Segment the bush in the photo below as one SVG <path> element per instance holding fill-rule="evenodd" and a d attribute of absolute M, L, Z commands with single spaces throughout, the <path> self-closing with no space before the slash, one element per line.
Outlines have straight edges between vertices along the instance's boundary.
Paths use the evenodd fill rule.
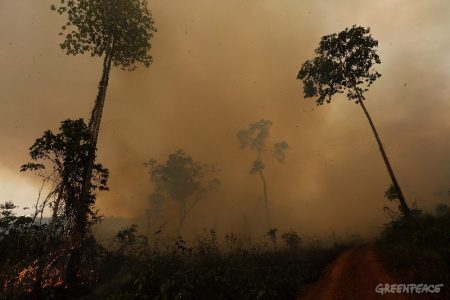
<path fill-rule="evenodd" d="M 438 204 L 435 214 L 427 213 L 416 209 L 408 221 L 403 217 L 395 219 L 386 225 L 377 243 L 377 247 L 381 257 L 388 267 L 406 281 L 434 284 L 440 283 L 444 283 L 444 290 L 450 283 L 450 210 L 448 206 Z M 449 293 L 448 289 L 444 293 Z"/>

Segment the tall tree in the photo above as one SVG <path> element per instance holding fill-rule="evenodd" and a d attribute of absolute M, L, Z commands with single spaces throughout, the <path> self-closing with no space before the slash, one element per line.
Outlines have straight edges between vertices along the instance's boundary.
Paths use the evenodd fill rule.
<path fill-rule="evenodd" d="M 268 151 L 266 144 L 266 140 L 269 136 L 269 130 L 272 125 L 272 121 L 263 119 L 255 123 L 251 124 L 245 129 L 238 131 L 237 135 L 238 141 L 239 139 L 241 149 L 245 149 L 247 147 L 256 152 L 256 159 L 253 163 L 250 170 L 250 174 L 259 174 L 262 183 L 267 225 L 270 226 L 269 202 L 267 193 L 266 180 L 263 171 L 265 167 L 263 160 L 263 153 Z M 276 160 L 281 163 L 285 160 L 285 155 L 284 153 L 289 147 L 287 142 L 283 141 L 273 145 L 272 153 Z"/>
<path fill-rule="evenodd" d="M 80 197 L 82 202 L 88 202 L 90 186 L 95 157 L 95 153 L 110 74 L 111 66 L 119 67 L 123 70 L 133 71 L 140 62 L 147 67 L 152 63 L 152 58 L 149 53 L 151 46 L 150 41 L 156 29 L 146 0 L 60 0 L 59 4 L 51 6 L 51 9 L 56 11 L 60 14 L 67 14 L 67 23 L 61 28 L 66 33 L 64 41 L 59 46 L 69 55 L 75 55 L 88 53 L 92 56 L 103 57 L 103 66 L 101 78 L 98 85 L 98 93 L 90 116 L 89 127 L 93 147 L 89 155 L 89 159 L 86 165 L 82 190 Z M 70 256 L 67 274 L 68 285 L 76 285 L 76 269 L 81 261 L 82 249 L 74 246 Z M 73 239 L 76 240 L 79 236 L 84 237 L 87 211 L 83 210 L 78 212 L 79 217 L 76 222 L 76 226 Z"/>
<path fill-rule="evenodd" d="M 176 234 L 180 235 L 184 222 L 189 214 L 199 201 L 206 197 L 208 191 L 216 188 L 220 183 L 217 178 L 206 178 L 219 171 L 215 167 L 207 164 L 202 164 L 193 160 L 191 156 L 187 155 L 183 150 L 178 150 L 169 155 L 167 161 L 163 164 L 158 163 L 156 160 L 152 159 L 145 164 L 149 169 L 150 180 L 155 184 L 156 190 L 155 195 L 158 195 L 158 201 L 161 201 L 162 197 L 172 199 L 178 202 L 180 209 L 179 218 L 179 222 Z"/>
<path fill-rule="evenodd" d="M 365 98 L 364 94 L 373 83 L 377 79 L 382 75 L 372 67 L 376 64 L 380 64 L 381 62 L 377 52 L 378 41 L 373 38 L 370 33 L 370 29 L 355 25 L 350 28 L 346 28 L 343 32 L 323 36 L 315 52 L 317 56 L 311 60 L 307 60 L 302 66 L 298 74 L 297 79 L 303 80 L 305 97 L 317 97 L 316 101 L 317 105 L 321 105 L 325 102 L 330 103 L 333 96 L 337 93 L 346 93 L 348 100 L 353 101 L 360 105 L 369 122 L 390 177 L 392 181 L 392 185 L 391 194 L 395 194 L 400 203 L 400 209 L 406 217 L 410 215 L 410 210 L 398 182 L 378 133 L 370 115 L 367 110 L 364 103 Z"/>

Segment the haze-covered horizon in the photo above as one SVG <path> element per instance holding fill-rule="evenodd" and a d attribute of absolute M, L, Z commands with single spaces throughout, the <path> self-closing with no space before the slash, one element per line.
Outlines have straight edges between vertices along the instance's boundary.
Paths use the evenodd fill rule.
<path fill-rule="evenodd" d="M 446 1 L 333 1 L 209 1 L 205 0 L 159 1 L 149 3 L 158 30 L 152 41 L 153 64 L 148 68 L 141 66 L 134 72 L 125 72 L 116 68 L 112 70 L 98 147 L 98 160 L 110 170 L 110 191 L 98 193 L 97 206 L 105 216 L 142 217 L 148 207 L 148 195 L 154 190 L 143 162 L 151 158 L 165 160 L 170 153 L 181 147 L 197 161 L 218 165 L 221 186 L 198 204 L 186 221 L 186 231 L 193 232 L 212 227 L 222 231 L 242 230 L 245 225 L 255 229 L 262 224 L 262 193 L 259 178 L 248 173 L 255 153 L 241 150 L 236 135 L 237 131 L 261 119 L 273 120 L 268 144 L 284 140 L 291 146 L 282 165 L 267 159 L 266 176 L 274 226 L 310 234 L 333 231 L 370 234 L 385 222 L 383 206 L 397 207 L 382 197 L 390 181 L 368 123 L 360 107 L 349 102 L 343 95 L 322 106 L 316 106 L 313 99 L 303 99 L 302 84 L 296 77 L 301 64 L 314 56 L 314 50 L 323 35 L 338 32 L 354 24 L 370 27 L 374 38 L 378 40 L 381 64 L 376 67 L 382 75 L 367 94 L 365 103 L 378 129 L 406 197 L 411 205 L 416 202 L 419 208 L 430 209 L 438 202 L 450 203 L 447 192 L 450 185 L 450 107 L 449 96 L 450 62 L 447 29 L 450 24 L 450 3 Z M 47 129 L 57 130 L 60 121 L 70 118 L 88 118 L 96 93 L 101 70 L 101 60 L 87 56 L 66 56 L 58 47 L 61 37 L 57 35 L 64 19 L 49 10 L 51 2 L 25 0 L 0 2 L 0 34 L 3 42 L 0 48 L 1 86 L 0 135 L 3 145 L 0 150 L 0 203 L 10 199 L 20 205 L 30 206 L 34 204 L 40 185 L 38 177 L 18 172 L 20 165 L 28 161 L 28 148 Z M 169 205 L 165 211 L 166 220 L 175 220 L 177 211 Z"/>

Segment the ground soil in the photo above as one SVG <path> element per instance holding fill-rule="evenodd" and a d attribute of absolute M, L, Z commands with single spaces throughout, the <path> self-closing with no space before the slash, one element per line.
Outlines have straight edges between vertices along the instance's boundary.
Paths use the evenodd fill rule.
<path fill-rule="evenodd" d="M 410 299 L 431 299 L 430 295 L 426 295 L 394 294 L 386 294 L 382 295 L 375 292 L 375 287 L 379 284 L 394 283 L 399 284 L 404 282 L 395 278 L 383 265 L 379 259 L 373 245 L 361 245 L 352 248 L 346 251 L 337 258 L 329 267 L 322 279 L 308 288 L 304 295 L 300 295 L 298 299 L 315 300 L 349 300 L 384 299 L 389 300 L 393 299 L 397 300 Z"/>

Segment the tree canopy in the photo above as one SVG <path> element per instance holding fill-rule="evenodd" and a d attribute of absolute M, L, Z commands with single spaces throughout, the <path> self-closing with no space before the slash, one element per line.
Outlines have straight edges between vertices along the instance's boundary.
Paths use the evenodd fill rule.
<path fill-rule="evenodd" d="M 305 97 L 317 97 L 316 103 L 321 106 L 325 101 L 329 103 L 333 95 L 347 91 L 347 99 L 357 101 L 365 99 L 363 94 L 374 81 L 382 75 L 372 68 L 376 64 L 380 64 L 381 62 L 377 52 L 378 41 L 372 38 L 370 34 L 370 29 L 355 25 L 350 28 L 347 28 L 339 33 L 335 33 L 322 37 L 319 46 L 315 51 L 317 55 L 314 59 L 306 61 L 302 66 L 298 74 L 297 79 L 302 79 L 304 84 L 304 93 Z"/>
<path fill-rule="evenodd" d="M 110 55 L 114 65 L 126 70 L 134 70 L 139 62 L 148 67 L 153 59 L 149 53 L 151 47 L 150 40 L 156 31 L 153 19 L 147 5 L 147 0 L 61 0 L 58 4 L 52 5 L 51 9 L 56 11 L 60 14 L 67 14 L 68 19 L 66 24 L 62 26 L 61 36 L 66 31 L 65 40 L 59 45 L 68 54 L 75 55 L 87 52 L 94 56 Z"/>
<path fill-rule="evenodd" d="M 254 161 L 250 171 L 251 175 L 257 173 L 265 168 L 264 164 L 261 157 L 262 153 L 268 150 L 266 145 L 266 141 L 269 136 L 269 130 L 273 123 L 269 120 L 263 119 L 259 121 L 248 125 L 246 129 L 239 130 L 237 134 L 241 149 L 249 148 L 257 152 L 257 159 Z M 288 143 L 284 141 L 273 144 L 272 154 L 278 162 L 283 162 L 285 158 L 284 152 L 289 148 Z"/>
<path fill-rule="evenodd" d="M 218 185 L 219 181 L 215 178 L 205 184 L 204 181 L 204 177 L 209 173 L 217 172 L 218 170 L 212 166 L 194 161 L 191 156 L 187 155 L 183 150 L 178 150 L 169 155 L 167 161 L 163 164 L 158 163 L 156 160 L 152 159 L 145 165 L 149 167 L 150 180 L 155 183 L 159 201 L 163 195 L 180 202 L 184 202 L 188 198 L 192 196 L 196 199 L 203 198 L 208 190 Z"/>

